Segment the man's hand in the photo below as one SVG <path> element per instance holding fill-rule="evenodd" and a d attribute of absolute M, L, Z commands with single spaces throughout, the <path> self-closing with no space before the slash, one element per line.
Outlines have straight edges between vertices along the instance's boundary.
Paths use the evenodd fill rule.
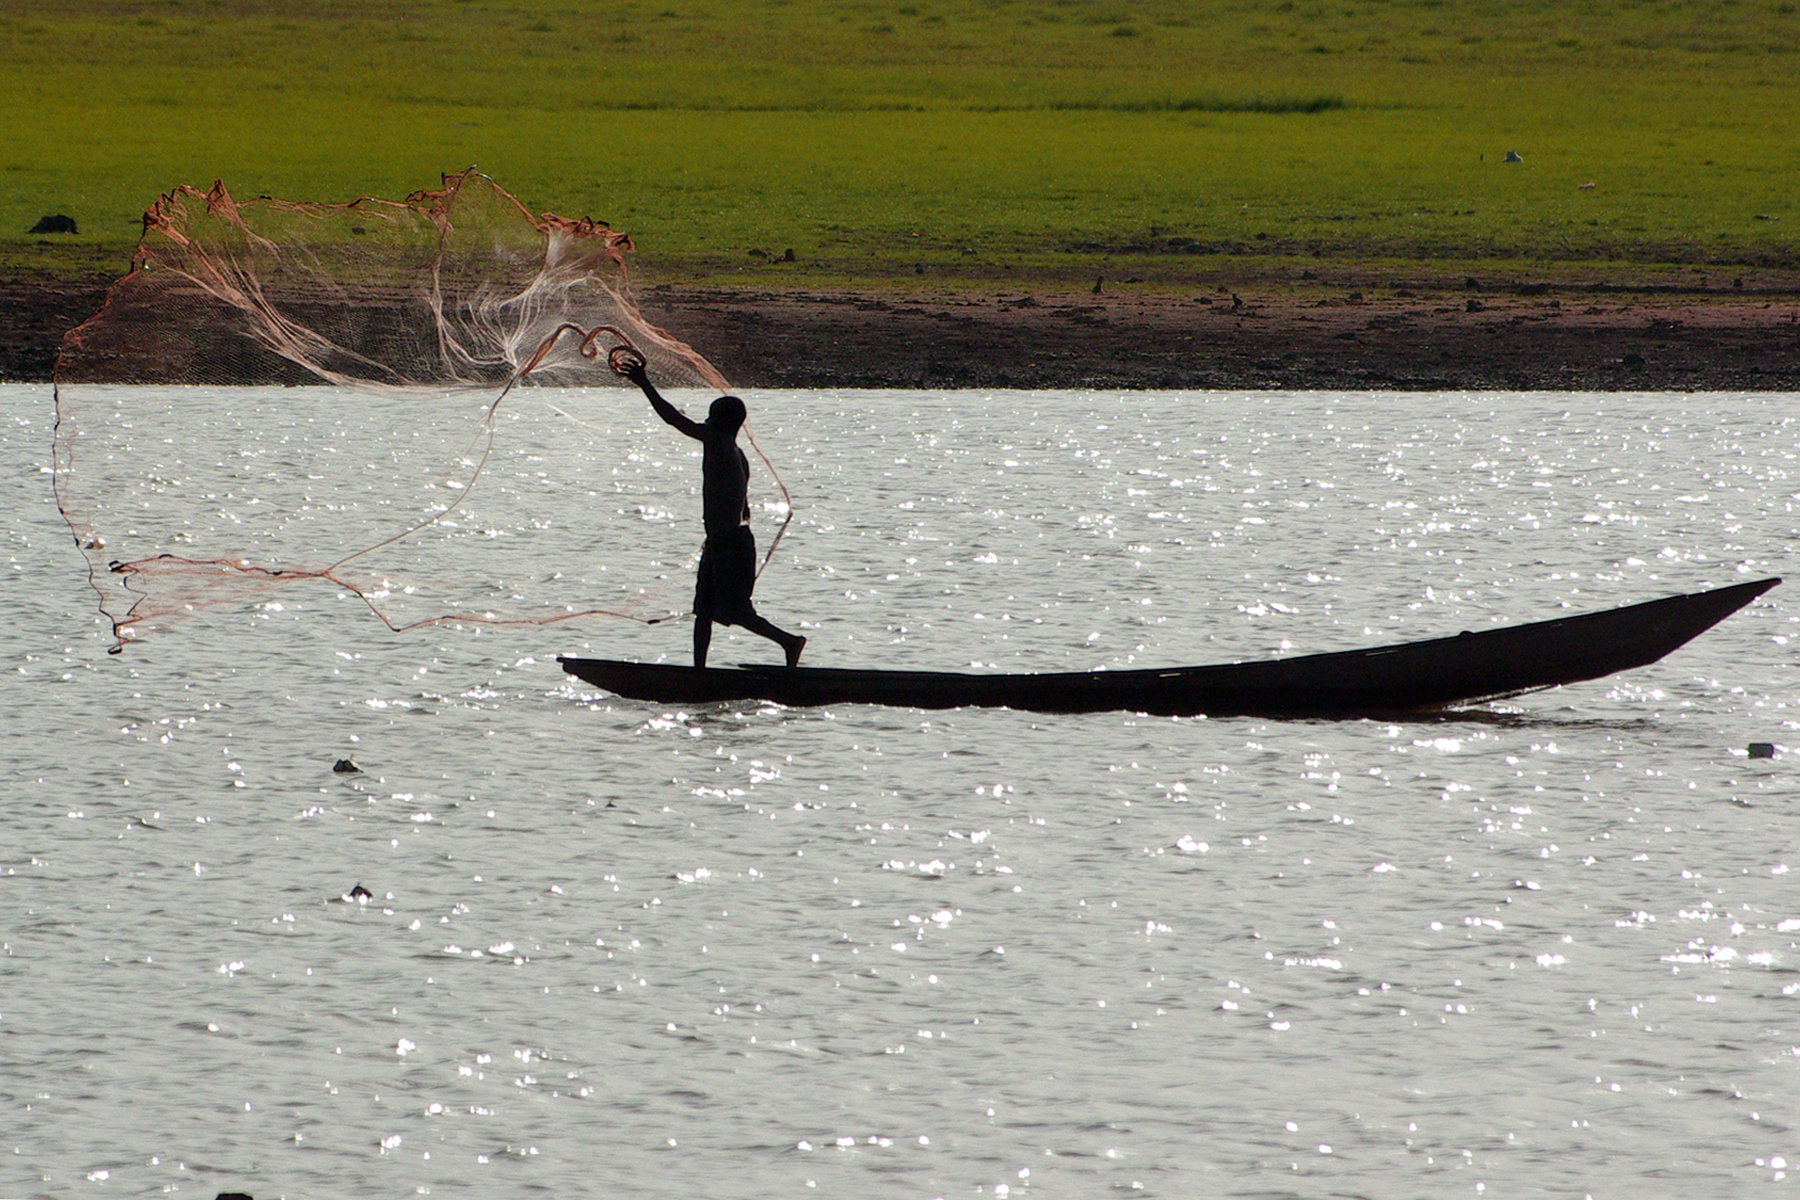
<path fill-rule="evenodd" d="M 631 346 L 621 345 L 611 349 L 608 354 L 608 364 L 615 374 L 642 387 L 648 383 L 647 362 L 643 354 Z"/>
<path fill-rule="evenodd" d="M 705 439 L 705 426 L 688 418 L 661 396 L 649 379 L 646 359 L 640 351 L 628 345 L 618 345 L 608 352 L 608 366 L 619 376 L 629 380 L 640 388 L 659 417 L 685 435 L 700 440 Z"/>

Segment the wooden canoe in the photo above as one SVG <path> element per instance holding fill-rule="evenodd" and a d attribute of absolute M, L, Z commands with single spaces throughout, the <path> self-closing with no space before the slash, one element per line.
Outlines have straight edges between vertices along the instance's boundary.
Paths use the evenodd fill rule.
<path fill-rule="evenodd" d="M 684 705 L 759 700 L 797 707 L 857 703 L 933 709 L 992 705 L 1050 714 L 1127 710 L 1159 715 L 1344 717 L 1426 711 L 1489 700 L 1600 677 L 1655 662 L 1782 582 L 1772 578 L 1589 614 L 1431 640 L 1341 652 L 1197 667 L 1030 674 L 907 671 L 765 666 L 710 668 L 559 657 L 566 672 L 623 697 Z"/>

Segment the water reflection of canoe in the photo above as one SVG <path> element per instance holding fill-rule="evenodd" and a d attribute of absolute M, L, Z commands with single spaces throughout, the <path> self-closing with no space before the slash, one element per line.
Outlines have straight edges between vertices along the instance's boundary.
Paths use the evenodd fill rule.
<path fill-rule="evenodd" d="M 682 704 L 760 700 L 792 706 L 862 703 L 933 709 L 992 705 L 1051 714 L 1126 710 L 1165 715 L 1334 717 L 1433 710 L 1587 680 L 1655 662 L 1781 582 L 1767 579 L 1590 614 L 1408 644 L 1253 662 L 1181 668 L 1017 674 L 766 667 L 705 668 L 574 658 L 559 658 L 566 672 L 609 692 L 631 698 Z"/>

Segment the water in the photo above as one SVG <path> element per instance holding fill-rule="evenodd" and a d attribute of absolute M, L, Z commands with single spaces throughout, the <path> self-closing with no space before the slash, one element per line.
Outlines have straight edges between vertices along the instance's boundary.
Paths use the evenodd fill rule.
<path fill-rule="evenodd" d="M 194 619 L 109 657 L 78 555 L 48 498 L 49 391 L 2 388 L 8 586 L 0 602 L 8 687 L 0 829 L 0 1195 L 576 1195 L 675 1197 L 1714 1195 L 1784 1179 L 1800 1157 L 1800 906 L 1793 756 L 1748 760 L 1748 742 L 1799 743 L 1791 583 L 1656 666 L 1438 722 L 1297 722 L 749 706 L 683 711 L 607 698 L 561 676 L 556 652 L 684 659 L 687 626 L 388 632 L 357 604 L 313 583 Z M 768 616 L 806 629 L 813 663 L 1034 669 L 1191 663 L 1340 648 L 1575 612 L 1781 573 L 1796 535 L 1798 425 L 1791 396 L 763 393 L 749 397 L 762 439 L 793 487 L 799 517 L 757 594 Z M 696 470 L 679 445 L 637 470 L 661 517 L 637 524 L 673 560 L 697 540 Z M 773 646 L 716 638 L 715 660 L 769 659 Z M 549 576 L 563 563 L 512 560 L 505 572 Z"/>

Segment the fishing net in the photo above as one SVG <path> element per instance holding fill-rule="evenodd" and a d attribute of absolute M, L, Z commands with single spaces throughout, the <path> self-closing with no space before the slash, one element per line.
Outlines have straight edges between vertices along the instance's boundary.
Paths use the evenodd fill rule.
<path fill-rule="evenodd" d="M 728 388 L 725 379 L 696 351 L 642 319 L 626 282 L 630 237 L 596 221 L 532 214 L 490 179 L 470 170 L 398 202 L 366 198 L 337 205 L 232 198 L 223 185 L 170 192 L 149 209 L 131 272 L 114 285 L 100 313 L 65 336 L 56 372 L 55 497 L 82 551 L 117 649 L 151 632 L 218 606 L 255 604 L 264 614 L 330 596 L 363 604 L 395 631 L 436 623 L 542 624 L 603 615 L 656 619 L 667 614 L 677 560 L 697 547 L 697 531 L 671 523 L 671 492 L 700 483 L 687 441 L 655 420 L 636 389 L 622 393 L 608 354 L 638 352 L 673 401 L 690 406 Z M 770 511 L 785 512 L 787 497 L 771 467 Z"/>

